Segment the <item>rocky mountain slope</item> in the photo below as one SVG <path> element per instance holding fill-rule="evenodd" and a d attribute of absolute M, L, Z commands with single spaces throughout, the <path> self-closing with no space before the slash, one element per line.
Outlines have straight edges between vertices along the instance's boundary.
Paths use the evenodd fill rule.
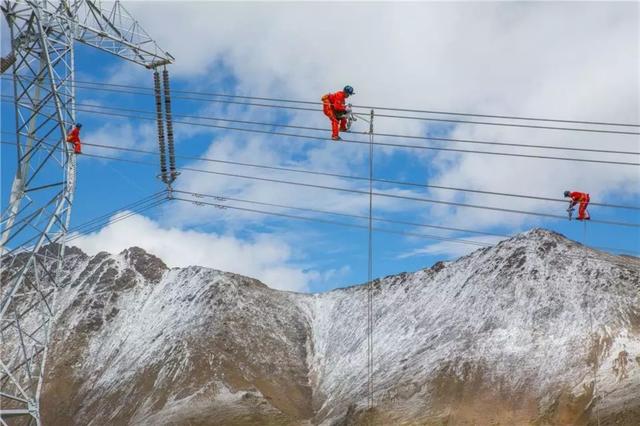
<path fill-rule="evenodd" d="M 585 248 L 552 232 L 536 229 L 449 263 L 438 263 L 429 269 L 387 277 L 375 282 L 374 377 L 376 408 L 366 411 L 367 287 L 356 286 L 320 294 L 297 294 L 272 290 L 256 280 L 229 273 L 198 267 L 168 269 L 161 260 L 135 247 L 116 255 L 104 253 L 91 257 L 76 249 L 68 250 L 65 266 L 65 287 L 60 293 L 43 397 L 43 417 L 48 425 L 266 425 L 422 424 L 427 425 L 568 425 L 593 424 L 640 425 L 640 259 L 614 256 Z"/>

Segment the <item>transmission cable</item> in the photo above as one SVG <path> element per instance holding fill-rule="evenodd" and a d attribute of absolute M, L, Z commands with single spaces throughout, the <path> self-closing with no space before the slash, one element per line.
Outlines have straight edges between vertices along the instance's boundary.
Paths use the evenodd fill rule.
<path fill-rule="evenodd" d="M 332 177 L 355 180 L 368 180 L 367 177 L 340 174 L 336 173 L 297 169 L 284 167 L 242 162 L 227 160 L 222 160 L 204 157 L 183 155 L 176 155 L 176 158 L 225 164 L 236 165 L 265 169 L 314 175 Z M 407 181 L 398 181 L 389 179 L 375 178 L 372 181 L 382 183 L 437 189 L 499 196 L 512 197 L 545 201 L 566 203 L 566 200 L 554 198 L 522 194 L 518 194 L 479 190 L 438 185 L 424 184 Z M 155 155 L 156 153 L 152 151 L 101 144 L 89 143 L 83 142 L 83 145 L 91 146 L 150 155 Z M 640 206 L 623 205 L 603 203 L 591 202 L 590 206 L 597 206 L 622 209 L 640 210 Z"/>
<path fill-rule="evenodd" d="M 181 194 L 190 195 L 195 198 L 194 202 L 197 203 L 199 198 L 210 198 L 214 199 L 220 203 L 231 201 L 255 205 L 280 208 L 299 211 L 321 214 L 332 215 L 361 220 L 368 220 L 369 216 L 360 215 L 331 211 L 321 209 L 295 206 L 247 199 L 232 197 L 221 194 L 217 195 L 197 192 L 172 189 L 172 192 Z M 504 239 L 512 238 L 515 235 L 486 232 L 468 229 L 451 227 L 382 218 L 376 217 L 372 217 L 373 221 L 410 226 L 431 228 L 464 233 L 471 233 Z M 590 248 L 629 253 L 637 256 L 637 252 L 616 247 L 598 246 L 589 246 Z"/>
<path fill-rule="evenodd" d="M 380 142 L 374 142 L 373 145 L 397 148 L 427 150 L 453 152 L 469 154 L 475 154 L 540 159 L 579 162 L 599 164 L 607 164 L 633 166 L 640 166 L 640 162 L 633 162 L 601 160 L 578 158 L 548 156 L 529 154 L 483 151 L 452 148 L 436 147 L 420 145 L 399 144 Z M 321 137 L 255 129 L 251 129 L 210 124 L 174 120 L 173 123 L 235 131 L 240 131 L 252 133 L 267 134 L 277 136 L 293 137 L 302 139 L 322 141 L 329 141 L 330 139 L 326 137 Z M 79 108 L 77 110 L 83 112 L 122 118 L 148 120 L 156 120 L 151 117 L 136 116 L 91 110 L 86 110 Z M 339 142 L 364 145 L 369 142 L 342 138 Z"/>
<path fill-rule="evenodd" d="M 151 203 L 161 202 L 165 201 L 165 195 L 164 191 L 161 191 L 128 204 L 110 212 L 94 218 L 77 226 L 71 228 L 68 232 L 78 232 L 85 229 L 90 228 L 99 222 L 104 220 L 105 217 L 109 217 L 123 210 L 136 210 L 142 208 L 146 210 L 144 204 Z M 21 251 L 23 247 L 35 241 L 40 236 L 36 235 L 16 246 L 17 247 L 3 254 L 1 257 L 10 256 L 17 251 Z"/>
<path fill-rule="evenodd" d="M 516 120 L 582 124 L 608 126 L 629 127 L 640 127 L 640 124 L 636 124 L 613 122 L 591 121 L 567 119 L 559 119 L 502 115 L 457 112 L 437 110 L 410 109 L 406 108 L 358 105 L 352 105 L 357 108 L 406 112 L 445 115 L 467 116 L 489 118 L 494 118 Z M 294 100 L 288 99 L 239 95 L 235 94 L 180 90 L 172 89 L 173 93 L 194 94 L 192 95 L 244 99 L 290 103 L 313 105 L 322 105 L 322 103 L 317 101 Z M 86 80 L 70 80 L 77 84 L 86 85 L 89 87 L 97 86 L 102 87 L 117 87 L 130 89 L 153 90 L 149 87 L 90 81 Z M 14 77 L 6 76 L 2 76 L 2 78 L 10 80 Z"/>
<path fill-rule="evenodd" d="M 485 141 L 466 139 L 460 139 L 397 134 L 385 133 L 373 133 L 374 136 L 380 136 L 393 138 L 410 139 L 430 141 L 438 141 L 496 146 L 506 146 L 520 148 L 527 148 L 585 152 L 627 155 L 640 155 L 640 152 L 571 147 L 499 142 Z M 326 132 L 327 128 L 262 122 L 247 120 L 229 119 L 225 118 L 173 113 L 173 116 L 189 119 L 225 122 L 281 128 L 288 128 L 302 130 L 308 130 Z M 95 108 L 105 110 L 129 112 L 141 114 L 154 114 L 150 111 L 117 107 L 112 107 L 101 105 L 79 103 L 76 107 Z M 365 135 L 369 135 L 369 132 L 361 132 L 349 131 L 350 134 Z"/>
<path fill-rule="evenodd" d="M 127 219 L 135 215 L 138 215 L 142 213 L 158 206 L 166 202 L 169 198 L 164 197 L 148 205 L 132 209 L 126 213 L 113 219 L 110 219 L 103 222 L 95 225 L 87 229 L 83 229 L 84 233 L 79 233 L 67 239 L 65 243 L 68 243 L 84 236 L 102 228 L 106 225 L 110 225 Z M 77 232 L 76 229 L 72 229 L 68 232 Z"/>
<path fill-rule="evenodd" d="M 449 142 L 467 144 L 473 144 L 493 146 L 505 146 L 517 148 L 524 148 L 558 150 L 564 151 L 585 152 L 627 155 L 640 155 L 640 152 L 603 149 L 570 147 L 566 146 L 541 145 L 531 144 L 502 142 L 486 141 L 471 139 L 449 138 L 430 136 L 422 136 L 387 133 L 374 133 L 375 136 L 380 136 L 392 138 L 421 140 L 439 142 Z M 265 126 L 275 128 L 285 128 L 326 132 L 327 128 L 286 124 L 270 123 L 247 120 L 230 119 L 226 118 L 173 113 L 173 116 L 196 120 L 202 120 L 233 123 L 252 125 Z M 83 112 L 94 113 L 99 113 L 96 109 L 105 114 L 105 110 L 110 111 L 115 111 L 130 112 L 140 114 L 155 114 L 155 112 L 144 110 L 83 103 L 78 103 L 77 107 L 91 109 L 79 109 Z M 356 135 L 368 135 L 368 132 L 364 132 L 350 131 L 349 133 Z M 12 102 L 12 98 L 3 94 L 2 98 L 7 102 Z M 189 122 L 184 124 L 200 125 L 201 124 Z M 407 146 L 417 148 L 421 146 L 409 145 Z M 394 144 L 394 146 L 406 146 Z M 135 116 L 129 116 L 128 117 L 135 118 Z M 146 117 L 143 119 L 151 119 Z"/>
<path fill-rule="evenodd" d="M 555 219 L 566 220 L 564 216 L 520 210 L 479 205 L 448 201 L 430 199 L 418 197 L 377 192 L 373 192 L 373 196 L 383 197 L 413 201 L 446 205 L 458 207 L 463 207 L 497 211 L 509 213 L 529 215 Z M 276 179 L 252 176 L 198 169 L 188 167 L 184 167 L 179 170 L 186 171 L 213 174 L 223 176 L 245 179 L 277 183 L 321 189 L 332 190 L 367 195 L 369 191 L 323 185 L 298 182 Z M 589 222 L 617 226 L 640 227 L 640 223 L 634 223 L 592 219 Z"/>
<path fill-rule="evenodd" d="M 424 140 L 429 141 L 447 141 L 457 143 L 461 143 L 502 146 L 538 149 L 565 150 L 570 151 L 630 155 L 640 155 L 640 152 L 554 146 L 500 142 L 483 141 L 468 139 L 461 139 L 392 134 L 388 133 L 379 133 L 375 135 L 395 138 Z M 507 156 L 542 159 L 570 161 L 638 166 L 640 163 L 586 159 L 581 158 L 545 156 L 539 155 L 501 152 L 469 150 L 421 145 L 399 144 L 376 142 L 375 145 L 404 148 L 479 154 Z M 90 109 L 76 108 L 81 112 L 131 119 L 150 120 L 155 120 L 155 117 L 124 114 L 103 111 L 105 110 L 128 111 L 145 114 L 154 114 L 153 112 L 142 110 L 87 104 L 78 104 L 79 108 L 84 105 Z M 175 121 L 176 123 L 194 126 L 277 135 L 325 141 L 330 139 L 325 137 L 243 128 L 231 127 L 187 121 Z M 173 113 L 177 117 L 184 117 L 188 119 L 229 122 L 256 125 L 320 131 L 326 131 L 326 129 L 312 127 L 261 122 L 179 114 Z M 361 144 L 368 142 L 349 139 L 341 139 L 342 142 Z M 366 132 L 349 132 L 358 135 L 366 135 Z M 6 102 L 10 102 L 10 97 L 2 96 Z"/>
<path fill-rule="evenodd" d="M 372 178 L 374 182 L 399 185 L 411 186 L 460 192 L 478 193 L 479 194 L 500 196 L 556 202 L 567 203 L 567 201 L 563 199 L 522 194 L 518 194 L 479 190 L 438 185 L 424 184 L 421 183 L 378 178 Z M 306 170 L 284 167 L 217 159 L 196 156 L 176 155 L 177 158 L 200 161 L 234 165 L 298 173 L 365 181 L 370 178 L 367 177 L 340 174 L 336 173 Z M 131 148 L 124 148 L 102 144 L 84 143 L 85 145 L 132 152 L 151 155 L 155 155 L 155 152 Z M 640 210 L 640 206 L 623 205 L 604 203 L 591 202 L 590 206 L 597 206 L 622 209 Z"/>
<path fill-rule="evenodd" d="M 217 159 L 197 156 L 183 155 L 176 155 L 176 158 L 199 161 L 258 168 L 263 169 L 331 177 L 345 179 L 367 181 L 368 177 L 341 174 L 337 173 L 308 170 L 284 167 Z M 567 203 L 567 200 L 549 197 L 539 196 L 524 194 L 518 194 L 453 187 L 441 185 L 424 184 L 410 181 L 399 181 L 390 179 L 378 178 L 374 178 L 373 181 L 381 183 L 426 188 L 499 196 L 511 197 L 544 201 Z M 157 153 L 153 151 L 109 145 L 83 142 L 83 145 L 103 148 L 112 150 L 137 153 L 148 155 L 156 155 Z M 625 205 L 591 202 L 590 205 L 611 208 L 636 210 L 640 210 L 640 206 Z M 14 135 L 13 132 L 1 132 L 7 134 Z M 12 144 L 9 142 L 2 142 L 6 144 Z"/>
<path fill-rule="evenodd" d="M 477 231 L 466 229 L 448 227 L 411 222 L 392 220 L 381 218 L 373 218 L 375 221 L 413 226 L 428 227 L 448 230 L 452 231 L 473 233 L 508 238 L 510 235 L 495 234 L 481 231 Z M 235 201 L 266 205 L 288 209 L 312 211 L 319 213 L 340 215 L 347 217 L 346 213 L 330 212 L 316 209 L 312 209 L 289 206 L 238 199 L 236 197 Z M 155 163 L 137 160 L 112 157 L 87 153 L 82 155 L 84 156 L 152 166 L 156 166 Z M 202 194 L 178 190 L 172 190 L 178 193 L 198 194 L 196 196 L 231 199 L 231 197 Z M 598 223 L 615 224 L 627 226 L 640 226 L 637 224 L 620 222 L 598 221 L 592 220 L 593 223 Z M 525 214 L 540 215 L 548 217 L 565 219 L 563 216 L 547 215 L 539 213 L 514 211 Z M 335 189 L 344 191 L 369 194 L 367 191 L 350 190 L 343 188 L 322 187 L 320 188 Z M 182 170 L 207 173 L 221 174 L 223 173 L 213 171 L 183 168 Z M 308 184 L 275 180 L 279 183 L 285 183 L 304 186 L 318 187 L 318 185 L 312 185 Z M 624 249 L 608 247 L 595 247 L 598 248 L 633 253 Z M 395 198 L 407 198 L 393 194 L 388 194 L 372 193 L 376 195 L 389 196 Z M 417 201 L 436 202 L 433 200 L 428 200 L 411 197 Z M 272 180 L 264 178 L 241 176 L 245 178 L 254 178 L 260 180 Z M 381 230 L 375 227 L 375 231 L 397 233 L 386 230 Z M 404 235 L 417 236 L 421 236 L 424 234 L 410 234 L 404 233 Z M 478 208 L 486 208 L 493 209 L 495 208 L 476 206 Z M 367 226 L 363 225 L 359 228 L 367 229 Z M 184 200 L 197 203 L 197 200 Z M 73 228 L 70 232 L 75 232 L 77 228 Z M 12 144 L 8 142 L 1 142 L 4 144 Z M 357 215 L 351 215 L 353 217 L 358 219 Z M 369 217 L 362 216 L 361 218 L 365 219 Z M 155 207 L 155 204 L 148 207 Z M 229 175 L 225 173 L 222 175 Z"/>
<path fill-rule="evenodd" d="M 520 210 L 471 204 L 457 202 L 438 200 L 409 196 L 377 192 L 373 192 L 374 196 L 437 204 L 459 207 L 464 207 L 536 216 L 562 220 L 566 220 L 566 216 Z M 232 173 L 220 172 L 189 167 L 183 167 L 179 169 L 184 172 L 191 172 L 211 174 L 230 177 L 283 184 L 313 188 L 353 193 L 366 195 L 369 192 L 355 189 L 290 181 L 278 179 L 244 175 Z M 158 164 L 137 160 L 125 159 L 93 154 L 82 154 L 97 158 L 156 166 Z M 589 221 L 593 223 L 617 226 L 636 227 L 640 227 L 640 223 L 623 222 L 593 219 Z"/>
<path fill-rule="evenodd" d="M 189 202 L 198 205 L 207 205 L 216 207 L 223 210 L 228 209 L 273 216 L 299 220 L 310 221 L 319 223 L 349 227 L 368 230 L 368 226 L 330 220 L 316 218 L 304 216 L 300 216 L 283 213 L 272 212 L 256 209 L 252 209 L 217 203 L 213 203 L 177 197 L 172 197 L 173 200 Z M 491 244 L 487 243 L 476 241 L 445 237 L 433 235 L 416 233 L 377 228 L 373 227 L 372 231 L 387 233 L 431 239 L 443 241 L 455 241 L 460 243 L 481 246 L 487 246 Z"/>
<path fill-rule="evenodd" d="M 191 195 L 197 198 L 205 197 L 206 198 L 212 198 L 218 201 L 223 202 L 227 200 L 232 201 L 257 205 L 295 210 L 321 214 L 333 215 L 362 220 L 368 220 L 369 216 L 351 214 L 347 213 L 337 212 L 319 209 L 293 206 L 267 202 L 244 199 L 240 198 L 230 197 L 226 195 L 219 195 L 205 194 L 197 192 L 173 189 L 172 192 Z M 510 238 L 511 236 L 507 235 L 467 229 L 420 223 L 375 217 L 371 217 L 373 221 L 395 224 L 419 227 L 424 227 L 458 232 L 480 234 L 480 235 L 505 238 Z"/>
<path fill-rule="evenodd" d="M 162 190 L 141 199 L 133 203 L 126 205 L 85 222 L 81 224 L 71 228 L 69 232 L 78 232 L 85 228 L 93 226 L 94 224 L 110 218 L 114 215 L 125 210 L 131 210 L 138 207 L 143 204 L 157 201 L 161 198 L 166 198 L 165 190 Z"/>
<path fill-rule="evenodd" d="M 486 125 L 492 126 L 526 128 L 548 130 L 570 131 L 596 133 L 630 135 L 640 135 L 640 132 L 625 131 L 617 130 L 591 129 L 572 127 L 561 127 L 507 123 L 489 122 L 479 121 L 448 119 L 428 117 L 411 116 L 387 114 L 377 114 L 378 116 L 388 118 L 424 121 L 463 124 Z M 231 104 L 255 107 L 260 107 L 281 109 L 319 112 L 320 108 L 310 108 L 258 103 L 250 102 L 243 102 L 215 99 L 206 99 L 174 95 L 175 99 L 210 102 L 214 103 Z M 139 92 L 133 92 L 125 90 L 120 90 L 110 89 L 103 87 L 83 87 L 90 90 L 125 93 L 131 95 L 153 96 L 151 93 Z"/>
<path fill-rule="evenodd" d="M 328 220 L 305 216 L 300 216 L 277 212 L 255 209 L 245 208 L 223 204 L 226 200 L 231 200 L 231 198 L 224 196 L 219 197 L 213 195 L 203 194 L 185 191 L 181 191 L 197 198 L 202 197 L 218 198 L 217 202 L 208 202 L 196 199 L 189 199 L 177 197 L 171 197 L 171 199 L 188 202 L 201 206 L 206 205 L 215 207 L 222 210 L 228 209 L 273 216 L 321 223 L 326 224 L 342 226 L 368 230 L 368 225 L 364 225 Z M 407 236 L 416 237 L 481 246 L 492 246 L 497 242 L 485 242 L 456 238 L 394 230 L 383 228 L 372 227 L 373 231 L 378 232 L 403 235 Z M 290 206 L 275 205 L 273 206 L 296 210 L 307 210 L 321 213 L 324 211 L 318 210 L 301 208 Z M 259 202 L 247 200 L 241 202 L 260 205 L 268 205 L 268 203 Z M 636 254 L 636 252 L 618 248 L 607 248 L 613 250 Z M 603 247 L 593 246 L 586 248 L 595 249 L 603 249 Z M 343 215 L 342 213 L 328 212 L 331 214 Z M 508 234 L 505 238 L 511 238 Z M 362 218 L 367 219 L 368 215 Z"/>
<path fill-rule="evenodd" d="M 631 162 L 600 160 L 579 158 L 561 157 L 513 153 L 484 151 L 416 145 L 404 144 L 397 144 L 381 142 L 374 142 L 373 145 L 400 148 L 441 151 L 476 154 L 539 159 L 580 162 L 600 164 L 626 165 L 629 166 L 640 166 L 640 162 Z M 323 137 L 296 134 L 256 129 L 250 129 L 184 121 L 173 120 L 173 124 L 181 124 L 226 130 L 291 137 L 310 140 L 325 141 L 329 141 L 330 139 Z M 135 116 L 102 111 L 88 110 L 77 108 L 77 111 L 120 118 L 145 120 L 150 121 L 155 121 L 154 117 Z M 370 142 L 350 139 L 342 139 L 339 142 L 366 145 Z"/>
<path fill-rule="evenodd" d="M 354 108 L 371 109 L 371 108 L 388 111 L 411 112 L 431 114 L 463 116 L 517 120 L 597 125 L 602 126 L 639 127 L 639 124 L 575 120 L 523 117 L 500 115 L 466 113 L 426 110 L 355 105 Z M 197 98 L 174 95 L 175 99 L 191 100 L 274 108 L 298 110 L 319 111 L 319 108 L 312 108 L 232 101 L 216 99 L 203 99 L 202 96 L 208 96 L 238 99 L 249 99 L 313 105 L 320 105 L 320 102 L 300 101 L 273 98 L 255 97 L 235 95 L 217 94 L 190 91 L 172 90 L 177 94 L 182 93 L 200 96 Z M 380 117 L 454 123 L 515 127 L 570 131 L 619 134 L 634 135 L 640 135 L 640 132 L 620 131 L 612 130 L 530 125 L 523 124 L 449 119 L 426 117 L 393 115 L 389 114 L 376 114 Z M 120 87 L 128 89 L 151 90 L 150 88 L 137 86 L 90 82 L 83 82 L 76 80 L 76 87 L 83 89 L 92 90 L 124 93 L 135 95 L 153 96 L 153 93 L 139 92 L 134 92 L 127 90 L 110 89 L 107 87 Z"/>

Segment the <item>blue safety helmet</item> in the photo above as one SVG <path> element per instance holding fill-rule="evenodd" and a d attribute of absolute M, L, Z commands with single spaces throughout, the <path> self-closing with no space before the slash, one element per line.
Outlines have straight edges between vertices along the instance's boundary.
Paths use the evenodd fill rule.
<path fill-rule="evenodd" d="M 569 197 L 570 195 L 570 191 L 565 191 L 564 193 L 564 197 Z"/>
<path fill-rule="evenodd" d="M 349 85 L 346 85 L 343 90 L 345 90 L 343 91 L 349 95 L 354 95 L 355 93 L 353 87 Z"/>
<path fill-rule="evenodd" d="M 82 126 L 82 124 L 81 123 L 77 123 L 74 125 L 78 128 L 81 128 Z"/>

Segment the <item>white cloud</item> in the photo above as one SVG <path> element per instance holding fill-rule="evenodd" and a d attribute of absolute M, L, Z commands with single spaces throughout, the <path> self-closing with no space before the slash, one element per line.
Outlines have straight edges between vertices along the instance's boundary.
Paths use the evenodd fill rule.
<path fill-rule="evenodd" d="M 101 251 L 116 253 L 133 246 L 138 246 L 159 257 L 171 267 L 186 267 L 192 265 L 198 265 L 236 273 L 257 278 L 274 288 L 295 291 L 308 291 L 310 282 L 321 280 L 321 274 L 312 270 L 308 270 L 297 264 L 301 260 L 295 258 L 289 245 L 280 238 L 263 234 L 250 241 L 241 240 L 231 235 L 221 235 L 181 229 L 176 227 L 163 227 L 154 221 L 141 215 L 134 215 L 122 221 L 113 221 L 128 212 L 123 212 L 111 219 L 111 223 L 97 232 L 74 239 L 72 243 L 91 255 Z"/>
<path fill-rule="evenodd" d="M 91 129 L 82 135 L 83 142 L 90 144 L 102 145 L 124 149 L 153 150 L 157 149 L 157 136 L 155 127 L 149 124 L 144 124 L 135 126 L 128 122 L 114 121 L 116 122 L 107 121 L 101 127 Z M 113 157 L 123 156 L 129 157 L 133 154 L 129 152 L 95 146 L 90 146 L 91 153 Z"/>
<path fill-rule="evenodd" d="M 137 2 L 127 6 L 159 43 L 177 58 L 172 70 L 181 77 L 209 76 L 210 70 L 222 63 L 236 75 L 240 91 L 250 90 L 254 93 L 277 93 L 295 98 L 315 99 L 324 91 L 350 82 L 356 87 L 358 103 L 384 103 L 390 106 L 434 106 L 478 109 L 488 104 L 506 111 L 528 109 L 543 114 L 570 113 L 575 108 L 611 115 L 590 97 L 595 89 L 602 96 L 613 98 L 606 88 L 634 83 L 638 64 L 628 47 L 637 46 L 637 4 L 587 3 L 353 3 L 340 5 L 340 13 L 323 3 L 155 3 Z M 634 119 L 637 111 L 627 110 L 623 118 Z M 624 97 L 633 100 L 635 96 L 626 92 Z M 173 25 L 172 31 L 166 31 L 168 21 Z"/>

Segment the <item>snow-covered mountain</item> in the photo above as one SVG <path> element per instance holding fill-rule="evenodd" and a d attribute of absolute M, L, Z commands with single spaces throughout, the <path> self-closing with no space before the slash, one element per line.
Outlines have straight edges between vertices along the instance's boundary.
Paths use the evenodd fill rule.
<path fill-rule="evenodd" d="M 247 277 L 196 266 L 170 269 L 159 259 L 136 247 L 115 255 L 102 252 L 91 258 L 77 249 L 69 249 L 64 269 L 67 286 L 60 292 L 42 404 L 43 418 L 48 425 L 312 425 L 390 424 L 461 425 L 521 425 L 640 424 L 640 259 L 593 251 L 550 231 L 535 229 L 450 263 L 438 263 L 429 269 L 387 277 L 375 282 L 374 309 L 375 409 L 367 412 L 367 286 L 356 286 L 320 294 L 300 294 L 277 291 Z"/>

